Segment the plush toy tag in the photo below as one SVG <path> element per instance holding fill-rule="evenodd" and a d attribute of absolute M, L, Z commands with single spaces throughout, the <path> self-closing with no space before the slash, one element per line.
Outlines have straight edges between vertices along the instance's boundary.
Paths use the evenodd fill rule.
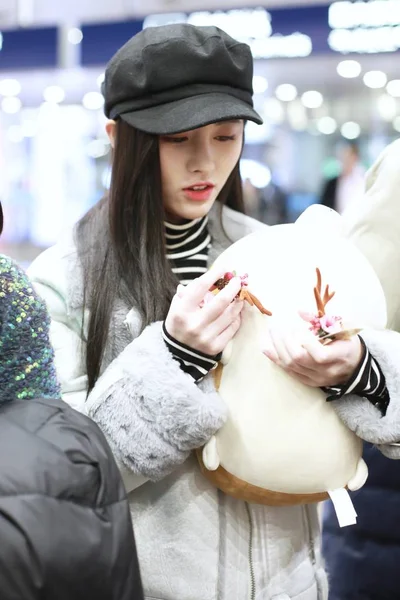
<path fill-rule="evenodd" d="M 351 499 L 349 494 L 346 489 L 342 488 L 328 492 L 334 506 L 340 527 L 344 527 L 357 524 L 357 514 L 355 510 Z"/>

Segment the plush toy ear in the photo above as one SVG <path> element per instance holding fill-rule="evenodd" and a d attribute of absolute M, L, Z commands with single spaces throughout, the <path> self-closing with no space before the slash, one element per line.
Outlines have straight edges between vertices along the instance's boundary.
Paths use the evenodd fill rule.
<path fill-rule="evenodd" d="M 345 237 L 345 230 L 342 218 L 337 212 L 325 206 L 317 204 L 314 204 L 307 208 L 299 217 L 296 221 L 294 225 L 304 228 L 309 228 L 313 236 L 320 231 L 322 237 L 335 238 Z"/>
<path fill-rule="evenodd" d="M 205 467 L 210 471 L 216 471 L 220 465 L 220 459 L 218 453 L 216 437 L 212 436 L 208 443 L 204 446 L 202 454 L 202 459 Z"/>
<path fill-rule="evenodd" d="M 382 285 L 386 299 L 388 312 L 388 327 L 400 331 L 400 190 L 400 139 L 387 147 L 367 174 L 367 190 L 365 196 L 351 207 L 342 217 L 349 237 L 366 257 L 374 269 Z"/>

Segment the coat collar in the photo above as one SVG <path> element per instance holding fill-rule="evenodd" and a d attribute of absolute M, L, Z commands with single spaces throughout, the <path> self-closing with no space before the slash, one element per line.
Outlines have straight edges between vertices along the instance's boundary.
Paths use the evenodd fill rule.
<path fill-rule="evenodd" d="M 211 266 L 217 257 L 233 243 L 258 229 L 266 227 L 265 225 L 230 208 L 222 205 L 217 201 L 213 206 L 209 214 L 209 221 L 208 226 L 212 241 L 208 259 Z M 82 309 L 83 303 L 83 274 L 81 265 L 78 257 L 75 243 L 73 241 L 74 252 L 70 254 L 68 262 L 68 305 L 70 310 L 74 311 Z M 128 312 L 127 307 L 119 306 L 118 313 Z"/>

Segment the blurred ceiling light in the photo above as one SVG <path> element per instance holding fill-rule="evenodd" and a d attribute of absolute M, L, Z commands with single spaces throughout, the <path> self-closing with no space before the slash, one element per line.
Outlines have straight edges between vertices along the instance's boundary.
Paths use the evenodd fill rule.
<path fill-rule="evenodd" d="M 68 32 L 68 41 L 72 44 L 77 45 L 81 43 L 83 39 L 83 35 L 82 31 L 78 28 L 71 28 Z"/>
<path fill-rule="evenodd" d="M 103 107 L 104 102 L 104 98 L 100 92 L 89 92 L 84 95 L 84 96 L 82 101 L 83 105 L 86 109 L 93 110 L 97 110 Z"/>
<path fill-rule="evenodd" d="M 306 92 L 302 95 L 301 100 L 304 106 L 311 109 L 315 108 L 319 108 L 323 103 L 323 96 L 320 92 L 311 90 Z"/>
<path fill-rule="evenodd" d="M 358 77 L 361 73 L 362 69 L 361 65 L 358 61 L 352 60 L 345 60 L 340 62 L 337 66 L 337 72 L 341 77 L 348 78 L 354 78 Z"/>
<path fill-rule="evenodd" d="M 285 112 L 283 107 L 281 103 L 275 98 L 267 98 L 264 103 L 263 108 L 263 113 L 264 119 L 272 124 L 278 124 L 282 123 L 285 119 Z"/>
<path fill-rule="evenodd" d="M 0 82 L 0 95 L 7 96 L 17 96 L 21 91 L 21 84 L 15 79 L 5 79 L 1 81 Z"/>
<path fill-rule="evenodd" d="M 282 101 L 287 102 L 289 102 L 293 100 L 297 97 L 297 90 L 295 86 L 291 84 L 280 84 L 276 89 L 275 93 L 277 98 Z"/>
<path fill-rule="evenodd" d="M 24 136 L 21 126 L 15 125 L 10 127 L 9 127 L 7 131 L 7 136 L 10 142 L 15 143 L 19 143 L 23 140 Z"/>
<path fill-rule="evenodd" d="M 8 114 L 15 114 L 19 112 L 21 108 L 22 104 L 20 99 L 12 96 L 13 97 L 6 97 L 2 100 L 1 105 L 1 107 L 2 111 Z"/>
<path fill-rule="evenodd" d="M 366 86 L 373 89 L 377 89 L 382 88 L 386 85 L 387 81 L 387 77 L 385 73 L 381 71 L 370 71 L 364 74 L 363 80 Z"/>
<path fill-rule="evenodd" d="M 262 76 L 256 74 L 253 78 L 253 89 L 255 94 L 263 94 L 268 88 L 268 82 L 266 78 Z"/>
<path fill-rule="evenodd" d="M 341 128 L 341 135 L 347 139 L 352 140 L 357 138 L 360 136 L 361 130 L 360 126 L 358 123 L 351 121 L 344 123 Z"/>
<path fill-rule="evenodd" d="M 393 127 L 396 131 L 400 133 L 400 116 L 397 116 L 393 121 Z"/>
<path fill-rule="evenodd" d="M 63 88 L 59 86 L 55 85 L 51 85 L 53 86 L 49 86 L 44 90 L 43 95 L 43 96 L 46 102 L 55 103 L 61 103 L 65 98 L 65 92 Z"/>
<path fill-rule="evenodd" d="M 400 97 L 400 80 L 391 80 L 387 85 L 387 91 L 391 96 L 396 97 Z"/>
<path fill-rule="evenodd" d="M 382 119 L 388 122 L 392 121 L 392 119 L 396 116 L 397 112 L 397 103 L 395 98 L 386 94 L 384 94 L 378 98 L 377 103 L 377 108 L 380 115 Z"/>
<path fill-rule="evenodd" d="M 322 134 L 329 135 L 333 134 L 337 129 L 337 123 L 335 119 L 331 117 L 328 116 L 320 118 L 317 122 L 317 128 Z"/>
<path fill-rule="evenodd" d="M 97 79 L 97 85 L 100 89 L 102 85 L 105 80 L 105 75 L 103 72 Z"/>

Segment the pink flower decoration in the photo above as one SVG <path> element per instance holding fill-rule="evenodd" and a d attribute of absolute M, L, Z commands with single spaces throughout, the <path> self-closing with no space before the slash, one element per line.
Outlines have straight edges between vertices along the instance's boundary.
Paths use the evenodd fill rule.
<path fill-rule="evenodd" d="M 342 329 L 342 321 L 341 317 L 337 316 L 325 315 L 321 317 L 314 315 L 304 313 L 302 316 L 310 325 L 309 330 L 315 335 L 319 337 L 323 336 L 326 334 L 334 334 L 340 332 Z"/>
<path fill-rule="evenodd" d="M 240 276 L 242 288 L 244 286 L 248 286 L 248 275 L 247 273 L 241 276 Z"/>
<path fill-rule="evenodd" d="M 318 317 L 312 317 L 310 321 L 310 331 L 317 336 L 321 329 L 321 325 L 320 320 Z"/>
<path fill-rule="evenodd" d="M 319 319 L 321 329 L 327 333 L 332 334 L 340 332 L 342 329 L 342 322 L 340 317 L 334 316 L 325 315 Z"/>

